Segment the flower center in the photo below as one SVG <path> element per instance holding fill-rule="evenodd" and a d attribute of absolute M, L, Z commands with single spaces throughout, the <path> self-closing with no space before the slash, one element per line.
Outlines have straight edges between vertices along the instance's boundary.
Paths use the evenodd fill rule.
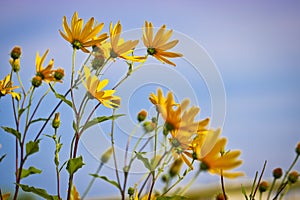
<path fill-rule="evenodd" d="M 154 55 L 156 52 L 155 48 L 150 47 L 147 49 L 147 53 L 150 55 Z"/>
<path fill-rule="evenodd" d="M 202 161 L 200 165 L 200 169 L 206 171 L 210 168 L 209 167 L 208 164 L 203 161 Z"/>
<path fill-rule="evenodd" d="M 111 48 L 110 55 L 112 58 L 117 58 L 118 56 L 117 52 L 116 54 Z"/>
<path fill-rule="evenodd" d="M 76 40 L 74 42 L 73 40 L 72 47 L 77 49 L 77 50 L 83 47 L 82 46 L 82 45 L 80 41 Z"/>

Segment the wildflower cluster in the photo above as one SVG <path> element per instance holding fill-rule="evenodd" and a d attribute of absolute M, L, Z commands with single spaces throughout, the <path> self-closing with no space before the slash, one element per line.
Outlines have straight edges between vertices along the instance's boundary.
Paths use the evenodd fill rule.
<path fill-rule="evenodd" d="M 4 131 L 11 134 L 15 139 L 15 186 L 13 194 L 0 192 L 0 199 L 19 198 L 20 188 L 25 192 L 30 192 L 46 199 L 65 199 L 70 200 L 85 199 L 94 183 L 95 179 L 101 179 L 116 187 L 121 199 L 140 200 L 184 199 L 189 196 L 188 191 L 200 174 L 207 172 L 220 177 L 222 189 L 216 199 L 228 199 L 223 178 L 236 178 L 244 175 L 243 172 L 233 170 L 241 165 L 240 150 L 230 150 L 226 149 L 227 138 L 221 136 L 221 128 L 210 128 L 210 117 L 199 120 L 200 107 L 191 104 L 189 99 L 176 100 L 172 91 L 165 92 L 159 87 L 156 92 L 149 92 L 149 100 L 145 99 L 157 109 L 153 117 L 144 108 L 137 114 L 136 123 L 139 128 L 133 130 L 124 146 L 124 166 L 117 165 L 117 154 L 115 144 L 118 132 L 115 128 L 115 122 L 120 117 L 127 117 L 122 114 L 115 113 L 122 104 L 122 97 L 117 95 L 118 87 L 147 61 L 151 56 L 166 65 L 177 66 L 172 59 L 182 57 L 181 53 L 170 51 L 178 44 L 179 40 L 170 40 L 174 31 L 166 29 L 166 25 L 162 25 L 156 32 L 152 23 L 145 20 L 140 39 L 126 40 L 121 37 L 122 27 L 120 20 L 115 24 L 111 22 L 108 29 L 108 33 L 102 33 L 105 23 L 97 23 L 92 16 L 85 24 L 76 11 L 68 24 L 67 16 L 63 17 L 62 28 L 59 33 L 71 46 L 73 51 L 70 68 L 72 73 L 66 76 L 64 68 L 60 67 L 54 70 L 54 58 L 45 65 L 49 50 L 48 48 L 41 57 L 38 51 L 35 58 L 35 73 L 28 88 L 23 84 L 20 74 L 21 68 L 21 47 L 17 46 L 12 49 L 9 61 L 12 71 L 0 81 L 0 99 L 8 95 L 12 96 L 13 119 L 15 123 L 14 127 L 0 126 Z M 106 121 L 111 130 L 109 148 L 101 155 L 99 167 L 91 176 L 91 180 L 82 194 L 77 191 L 77 182 L 74 178 L 81 168 L 90 163 L 84 163 L 84 158 L 80 153 L 78 147 L 83 135 L 88 129 Z M 53 152 L 56 180 L 56 194 L 50 194 L 44 189 L 34 186 L 25 185 L 24 178 L 42 173 L 42 171 L 33 166 L 28 167 L 30 163 L 29 158 L 40 151 L 40 141 L 45 137 L 54 141 Z M 128 70 L 113 87 L 104 75 L 105 69 L 109 68 L 111 64 L 119 61 L 124 64 Z M 275 195 L 286 193 L 287 187 L 297 182 L 299 174 L 295 171 L 291 172 L 292 166 L 285 175 Z M 130 173 L 134 171 L 133 163 L 142 163 L 146 173 L 134 184 L 130 186 Z M 103 165 L 113 160 L 115 172 L 115 177 L 108 177 L 101 172 Z M 66 144 L 62 144 L 61 126 L 67 122 L 71 131 L 63 134 L 71 134 L 72 140 Z M 44 106 L 49 107 L 48 101 L 54 96 L 48 95 L 52 92 L 58 101 L 49 113 L 43 112 L 43 116 L 37 116 Z M 76 64 L 76 55 L 78 50 L 87 55 L 87 59 L 81 67 Z M 68 174 L 66 194 L 61 192 L 61 173 Z M 57 91 L 56 83 L 67 84 L 67 90 L 63 95 Z M 136 49 L 141 40 L 144 46 L 144 54 L 136 55 Z M 68 151 L 68 158 L 63 160 L 60 155 L 63 146 L 67 146 Z M 259 192 L 263 193 L 269 188 L 267 182 L 260 182 Z M 276 169 L 273 174 L 274 182 L 282 176 L 282 169 Z M 74 115 L 73 119 L 64 120 L 64 113 L 67 108 Z M 111 114 L 105 116 L 100 114 L 104 106 Z M 185 186 L 179 188 L 180 182 L 184 179 L 190 180 Z M 44 134 L 46 126 L 51 128 L 52 133 Z M 300 152 L 298 143 L 296 150 L 298 160 Z M 132 145 L 132 136 L 137 138 L 136 142 Z M 35 91 L 44 89 L 48 87 L 42 94 Z M 83 93 L 78 90 L 81 86 L 85 89 Z M 155 187 L 160 182 L 164 187 Z M 143 134 L 137 134 L 136 130 L 141 130 Z M 13 84 L 14 79 L 18 81 L 18 85 Z M 0 157 L 0 162 L 4 159 L 5 155 Z M 65 83 L 69 78 L 71 83 Z M 128 152 L 133 145 L 133 151 Z M 146 135 L 147 139 L 143 141 Z"/>

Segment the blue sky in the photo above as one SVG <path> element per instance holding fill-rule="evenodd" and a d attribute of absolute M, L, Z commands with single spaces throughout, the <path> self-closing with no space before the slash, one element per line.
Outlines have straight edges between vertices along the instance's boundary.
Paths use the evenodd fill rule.
<path fill-rule="evenodd" d="M 93 16 L 100 22 L 104 22 L 106 32 L 110 22 L 121 20 L 124 30 L 128 30 L 141 27 L 146 19 L 153 22 L 156 27 L 164 24 L 173 29 L 188 36 L 204 48 L 217 67 L 224 83 L 226 94 L 226 115 L 222 135 L 228 138 L 228 148 L 242 150 L 243 165 L 238 169 L 245 171 L 248 176 L 252 176 L 262 167 L 264 160 L 268 160 L 266 176 L 270 176 L 273 168 L 281 166 L 286 169 L 294 157 L 294 147 L 300 139 L 299 127 L 300 121 L 300 37 L 300 1 L 294 1 L 172 1 L 132 1 L 124 3 L 123 1 L 63 1 L 20 1 L 15 0 L 0 2 L 1 43 L 0 50 L 0 74 L 2 79 L 9 72 L 8 57 L 9 52 L 14 45 L 20 45 L 23 50 L 21 71 L 24 82 L 29 81 L 33 75 L 35 70 L 34 64 L 36 50 L 41 53 L 50 48 L 49 58 L 55 58 L 55 67 L 62 66 L 68 72 L 71 61 L 71 46 L 62 39 L 58 32 L 61 28 L 62 18 L 65 14 L 69 20 L 74 12 L 78 11 L 80 17 L 86 20 Z M 0 176 L 5 178 L 0 180 L 0 188 L 13 186 L 13 159 L 6 158 L 0 165 Z M 80 183 L 97 167 L 95 159 L 81 146 L 80 151 L 85 157 L 87 165 L 80 172 L 77 180 L 83 188 L 84 183 Z M 11 103 L 8 99 L 2 98 L 0 102 L 0 125 L 13 125 L 10 119 L 12 114 L 10 109 L 5 107 Z M 13 157 L 13 140 L 11 136 L 1 132 L 0 142 L 2 146 L 0 153 L 11 152 L 7 155 Z M 47 168 L 40 177 L 53 176 L 53 172 L 43 163 L 36 161 L 41 168 Z M 43 147 L 41 155 L 35 156 L 36 160 L 52 155 L 53 151 Z M 205 99 L 202 104 L 198 103 L 203 107 L 204 117 L 211 113 L 210 109 L 204 109 L 211 104 Z M 55 190 L 54 184 L 43 182 L 40 187 L 47 187 L 53 194 Z M 28 178 L 28 183 L 37 184 L 41 178 L 37 175 Z M 100 187 L 95 186 L 91 193 L 96 195 Z M 117 191 L 108 187 L 107 194 Z M 79 52 L 78 60 L 84 58 L 83 54 Z M 64 87 L 58 86 L 59 90 L 64 91 Z M 299 162 L 295 168 L 300 170 Z M 64 139 L 67 143 L 68 136 Z M 205 95 L 208 91 L 204 89 Z M 43 142 L 47 144 L 46 138 Z"/>

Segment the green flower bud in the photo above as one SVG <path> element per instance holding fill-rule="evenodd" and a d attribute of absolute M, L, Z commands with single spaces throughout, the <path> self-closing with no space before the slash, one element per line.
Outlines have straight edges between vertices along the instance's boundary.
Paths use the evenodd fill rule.
<path fill-rule="evenodd" d="M 276 179 L 282 178 L 281 177 L 283 173 L 282 169 L 281 168 L 277 168 L 273 170 L 273 177 Z"/>
<path fill-rule="evenodd" d="M 132 196 L 133 195 L 135 190 L 133 189 L 135 188 L 129 187 L 128 190 L 128 195 Z"/>
<path fill-rule="evenodd" d="M 54 78 L 58 81 L 62 80 L 64 76 L 64 69 L 60 68 L 58 68 L 58 69 L 54 71 Z"/>
<path fill-rule="evenodd" d="M 262 182 L 261 182 L 259 186 L 259 190 L 261 193 L 267 191 L 267 190 L 269 186 L 268 182 L 264 181 Z"/>
<path fill-rule="evenodd" d="M 42 83 L 42 78 L 40 76 L 37 76 L 33 77 L 32 81 L 31 81 L 33 86 L 35 87 L 39 87 Z"/>
<path fill-rule="evenodd" d="M 299 141 L 295 150 L 298 155 L 300 155 L 300 143 Z"/>
<path fill-rule="evenodd" d="M 152 122 L 148 121 L 147 121 L 143 123 L 143 127 L 146 133 L 149 133 L 155 130 L 156 126 L 156 124 Z"/>
<path fill-rule="evenodd" d="M 172 164 L 169 170 L 169 173 L 170 177 L 173 177 L 177 175 L 178 174 L 179 174 L 183 161 L 180 157 L 179 159 L 175 160 Z"/>
<path fill-rule="evenodd" d="M 21 55 L 21 47 L 17 46 L 15 46 L 12 50 L 10 54 L 11 58 L 14 60 L 19 59 Z"/>
<path fill-rule="evenodd" d="M 9 61 L 12 68 L 14 72 L 18 72 L 20 69 L 20 59 L 12 59 L 12 57 Z"/>
<path fill-rule="evenodd" d="M 299 175 L 297 171 L 292 171 L 288 176 L 288 181 L 292 184 L 296 183 L 298 179 Z"/>
<path fill-rule="evenodd" d="M 52 127 L 55 129 L 59 128 L 60 124 L 60 113 L 58 112 L 54 114 L 56 115 L 55 116 L 52 122 Z"/>
<path fill-rule="evenodd" d="M 111 147 L 103 153 L 101 157 L 101 162 L 103 163 L 107 163 L 109 160 L 112 154 L 113 150 Z"/>
<path fill-rule="evenodd" d="M 147 111 L 143 110 L 141 110 L 138 114 L 137 118 L 139 122 L 141 122 L 145 120 L 147 116 Z"/>

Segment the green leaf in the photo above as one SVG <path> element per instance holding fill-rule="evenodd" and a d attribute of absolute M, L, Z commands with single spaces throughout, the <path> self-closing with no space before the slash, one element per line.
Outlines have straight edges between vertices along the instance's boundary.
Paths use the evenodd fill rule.
<path fill-rule="evenodd" d="M 71 107 L 72 109 L 73 105 L 72 102 L 66 99 L 64 95 L 57 93 L 53 87 L 49 84 L 51 89 L 55 95 L 55 97 L 61 100 Z"/>
<path fill-rule="evenodd" d="M 176 196 L 165 196 L 157 197 L 156 200 L 184 200 L 189 199 L 187 197 L 175 195 Z"/>
<path fill-rule="evenodd" d="M 48 200 L 58 200 L 58 196 L 53 196 L 48 194 L 46 190 L 39 188 L 37 188 L 30 186 L 22 184 L 18 184 L 22 189 L 23 191 L 27 192 L 31 192 L 35 194 Z"/>
<path fill-rule="evenodd" d="M 30 121 L 30 125 L 31 124 L 41 121 L 47 121 L 47 119 L 45 118 L 40 118 Z"/>
<path fill-rule="evenodd" d="M 72 126 L 74 131 L 77 132 L 77 129 L 75 121 L 73 119 Z"/>
<path fill-rule="evenodd" d="M 83 131 L 99 123 L 109 120 L 115 119 L 121 116 L 124 116 L 124 114 L 118 114 L 120 115 L 105 116 L 97 117 L 87 122 L 83 127 Z"/>
<path fill-rule="evenodd" d="M 68 162 L 66 168 L 70 175 L 74 174 L 74 173 L 84 165 L 85 165 L 82 160 L 82 156 L 79 156 L 79 157 L 71 159 Z"/>
<path fill-rule="evenodd" d="M 7 132 L 12 134 L 17 137 L 17 138 L 20 142 L 21 138 L 21 133 L 14 129 L 9 127 L 1 126 L 2 129 Z"/>
<path fill-rule="evenodd" d="M 71 107 L 72 109 L 73 105 L 72 102 L 66 99 L 65 96 L 64 96 L 61 94 L 59 94 L 55 92 L 56 99 L 57 98 L 61 100 Z"/>
<path fill-rule="evenodd" d="M 105 176 L 100 176 L 97 174 L 89 174 L 92 176 L 96 178 L 100 178 L 109 183 L 115 186 L 120 190 L 121 190 L 121 188 L 118 183 L 112 180 L 110 180 Z"/>
<path fill-rule="evenodd" d="M 33 174 L 40 174 L 42 171 L 32 166 L 27 169 L 25 169 L 23 168 L 21 172 L 21 177 L 20 177 L 21 179 Z"/>
<path fill-rule="evenodd" d="M 0 157 L 0 163 L 6 156 L 6 154 L 5 154 Z"/>
<path fill-rule="evenodd" d="M 144 166 L 151 171 L 152 171 L 152 169 L 151 165 L 149 161 L 150 160 L 146 158 L 141 155 L 144 153 L 136 152 L 135 151 L 137 158 L 138 159 L 143 162 Z"/>
<path fill-rule="evenodd" d="M 26 144 L 26 155 L 28 158 L 28 156 L 33 154 L 39 151 L 39 144 L 40 140 L 36 140 L 38 141 L 30 141 L 27 143 Z"/>

